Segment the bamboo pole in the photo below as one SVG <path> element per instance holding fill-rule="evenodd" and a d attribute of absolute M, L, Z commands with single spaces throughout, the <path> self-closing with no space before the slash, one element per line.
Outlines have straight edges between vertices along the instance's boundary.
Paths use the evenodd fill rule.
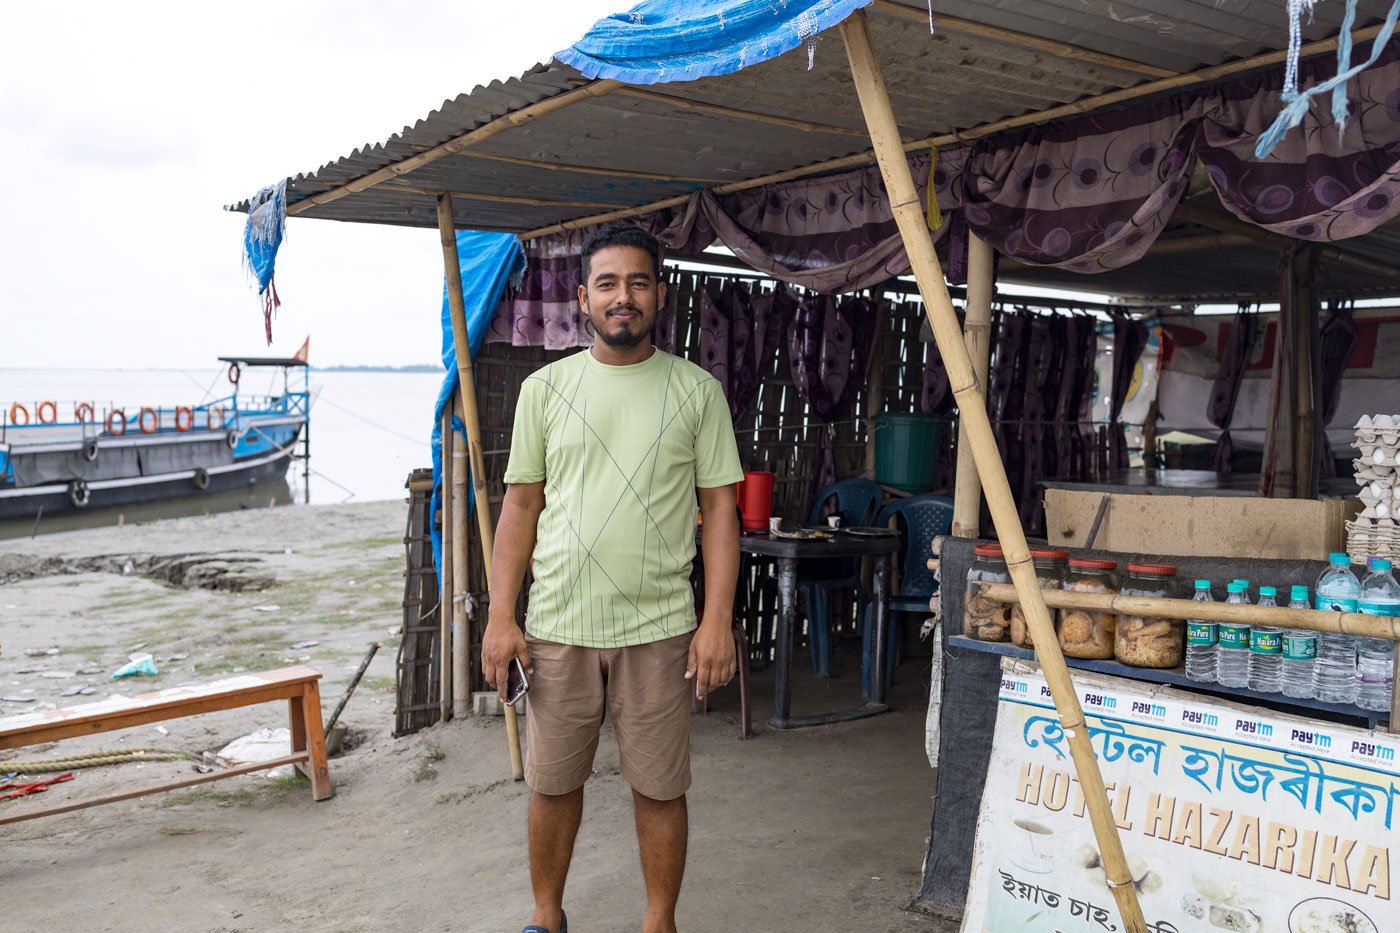
<path fill-rule="evenodd" d="M 1293 356 L 1290 383 L 1293 390 L 1294 498 L 1316 499 L 1320 479 L 1319 470 L 1313 373 L 1313 349 L 1318 327 L 1314 282 L 1317 269 L 1312 246 L 1304 244 L 1293 255 L 1290 268 L 1291 306 L 1287 309 L 1292 315 L 1292 344 Z"/>
<path fill-rule="evenodd" d="M 465 192 L 452 190 L 448 192 L 455 199 L 472 200 L 526 206 L 561 207 L 609 207 L 613 206 L 605 202 L 574 200 L 557 200 L 489 193 Z M 401 183 L 392 182 L 383 184 L 381 191 L 400 191 L 434 197 L 443 192 L 441 188 L 429 188 Z"/>
<path fill-rule="evenodd" d="M 454 548 L 452 554 L 454 589 L 451 606 L 452 630 L 453 634 L 451 655 L 452 667 L 452 712 L 454 717 L 467 716 L 471 710 L 469 653 L 471 641 L 466 612 L 466 600 L 469 589 L 469 537 L 467 527 L 467 480 L 469 475 L 467 445 L 459 432 L 454 429 L 451 433 L 451 448 L 453 499 L 457 506 L 452 513 Z M 462 411 L 460 395 L 453 400 L 453 408 L 460 417 Z"/>
<path fill-rule="evenodd" d="M 491 582 L 491 562 L 494 549 L 494 534 L 482 450 L 481 429 L 467 329 L 451 194 L 440 194 L 437 199 L 437 216 L 446 273 L 447 291 L 456 355 L 462 415 L 467 435 L 468 454 L 482 556 L 489 594 Z M 514 780 L 523 780 L 523 768 L 517 719 L 514 707 L 504 706 L 511 763 Z M 466 541 L 456 544 L 464 550 Z"/>
<path fill-rule="evenodd" d="M 1002 131 L 1027 125 L 1047 123 L 1064 117 L 1086 113 L 1140 98 L 1197 85 L 1205 85 L 1233 75 L 1281 63 L 1286 59 L 1287 51 L 1278 51 L 1143 84 L 1040 111 L 995 121 L 964 130 L 932 136 L 902 144 L 905 152 L 926 151 L 930 145 L 940 147 L 970 142 Z M 876 156 L 871 150 L 712 188 L 713 194 L 722 195 L 801 178 L 869 164 Z M 518 235 L 524 240 L 645 214 L 685 204 L 689 194 L 594 216 L 581 218 L 523 232 Z M 1335 38 L 1303 45 L 1299 56 L 1305 58 L 1336 50 L 1339 41 Z M 1379 35 L 1382 27 L 1369 27 L 1352 32 L 1353 43 L 1360 43 Z"/>
<path fill-rule="evenodd" d="M 1177 72 L 1064 43 L 946 15 L 940 12 L 937 16 L 936 27 L 938 31 L 972 35 L 1042 52 L 1064 59 L 1098 65 L 1129 73 L 1159 78 L 1176 76 Z M 904 5 L 893 0 L 874 0 L 870 7 L 875 11 L 921 24 L 927 23 L 929 18 L 925 10 Z"/>
<path fill-rule="evenodd" d="M 450 662 L 452 639 L 452 609 L 455 592 L 453 555 L 455 544 L 453 513 L 455 505 L 452 480 L 451 434 L 452 404 L 444 407 L 441 430 L 441 534 L 439 622 L 438 663 L 439 689 L 438 693 L 439 719 L 446 722 L 452 711 L 452 667 Z"/>
<path fill-rule="evenodd" d="M 1400 641 L 1400 617 L 1252 605 L 1221 602 L 1198 602 L 1194 600 L 1052 590 L 1043 592 L 1044 602 L 1050 607 L 1108 611 L 1127 615 L 1259 625 Z M 992 600 L 1006 603 L 1021 602 L 1018 593 L 1011 584 L 978 584 L 981 594 Z"/>
<path fill-rule="evenodd" d="M 973 371 L 902 146 L 885 85 L 870 40 L 866 15 L 861 9 L 840 24 L 852 74 L 894 214 L 949 376 L 1006 558 L 1036 644 L 1046 646 L 1040 660 L 1069 745 L 1103 861 L 1107 883 L 1115 899 L 1127 933 L 1147 933 L 1086 724 L 1033 569 L 1027 545 L 976 376 Z"/>
<path fill-rule="evenodd" d="M 618 91 L 621 95 L 649 101 L 669 106 L 692 109 L 721 116 L 799 131 L 831 134 L 866 138 L 865 131 L 858 129 L 795 119 L 752 111 L 651 91 L 629 86 Z"/>
<path fill-rule="evenodd" d="M 615 168 L 608 168 L 517 157 L 485 152 L 475 149 L 470 149 L 458 154 L 470 158 L 494 161 L 550 171 L 569 172 L 573 173 L 669 182 L 679 181 L 710 185 L 723 183 L 725 179 Z"/>
<path fill-rule="evenodd" d="M 584 100 L 605 95 L 623 86 L 617 81 L 606 79 L 594 81 L 573 90 L 559 94 L 489 121 L 481 126 L 432 148 L 382 168 L 332 189 L 300 199 L 288 205 L 286 215 L 296 216 L 310 209 L 367 189 L 389 179 L 402 176 L 426 164 L 457 153 L 509 129 L 525 125 L 543 116 Z"/>
<path fill-rule="evenodd" d="M 995 289 L 995 267 L 993 250 L 985 241 L 969 233 L 969 263 L 964 325 L 964 339 L 976 382 L 980 385 L 986 384 L 990 358 L 992 302 Z M 981 486 L 967 429 L 960 416 L 959 421 L 954 497 L 954 513 L 950 533 L 956 537 L 980 537 Z"/>

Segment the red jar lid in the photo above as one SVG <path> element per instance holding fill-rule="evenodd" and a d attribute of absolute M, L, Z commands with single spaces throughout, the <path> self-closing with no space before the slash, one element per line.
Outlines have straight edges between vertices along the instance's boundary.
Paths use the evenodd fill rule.
<path fill-rule="evenodd" d="M 979 545 L 974 548 L 974 554 L 978 556 L 1003 558 L 1004 554 L 1002 547 L 998 544 L 992 544 L 987 544 Z"/>
<path fill-rule="evenodd" d="M 1177 571 L 1177 567 L 1173 565 L 1142 563 L 1131 563 L 1126 566 L 1129 573 L 1140 573 L 1164 575 L 1175 575 Z"/>
<path fill-rule="evenodd" d="M 1078 569 L 1111 571 L 1116 569 L 1117 565 L 1115 561 L 1096 559 L 1072 559 L 1068 562 L 1070 567 Z"/>
<path fill-rule="evenodd" d="M 1068 552 L 1064 550 L 1052 549 L 1031 549 L 1030 554 L 1033 558 L 1052 559 L 1064 559 L 1069 557 Z"/>

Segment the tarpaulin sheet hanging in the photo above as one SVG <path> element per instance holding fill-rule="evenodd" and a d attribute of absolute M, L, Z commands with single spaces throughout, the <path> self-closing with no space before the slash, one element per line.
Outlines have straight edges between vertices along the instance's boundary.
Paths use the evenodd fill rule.
<path fill-rule="evenodd" d="M 639 85 L 693 80 L 733 73 L 787 52 L 806 42 L 813 49 L 816 36 L 872 2 L 865 0 L 647 0 L 625 13 L 614 14 L 597 22 L 580 40 L 554 56 L 559 61 L 577 69 L 589 78 L 612 79 Z"/>
<path fill-rule="evenodd" d="M 513 234 L 463 230 L 456 232 L 456 236 L 470 352 L 474 356 L 478 353 L 490 321 L 512 278 L 523 271 L 525 259 L 521 247 Z M 456 353 L 450 309 L 445 281 L 441 313 L 442 341 L 442 359 L 446 372 L 436 404 L 431 439 L 434 487 L 430 514 L 436 514 L 441 506 L 442 488 L 442 417 L 459 385 Z M 431 532 L 435 565 L 441 575 L 442 559 L 440 530 L 434 527 Z M 454 429 L 466 433 L 459 419 L 454 419 Z M 469 496 L 467 505 L 469 514 L 473 503 Z"/>

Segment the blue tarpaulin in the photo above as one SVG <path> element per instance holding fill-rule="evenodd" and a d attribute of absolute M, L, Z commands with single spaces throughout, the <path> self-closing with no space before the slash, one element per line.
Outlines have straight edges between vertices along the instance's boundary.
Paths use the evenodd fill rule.
<path fill-rule="evenodd" d="M 628 11 L 599 20 L 584 37 L 554 57 L 591 78 L 613 79 L 632 84 L 651 84 L 690 80 L 733 73 L 784 53 L 806 42 L 811 43 L 820 32 L 836 25 L 873 0 L 648 0 Z"/>
<path fill-rule="evenodd" d="M 464 230 L 456 233 L 470 352 L 474 358 L 478 354 L 490 321 L 511 279 L 524 269 L 524 252 L 513 234 L 492 233 Z M 446 372 L 436 404 L 431 440 L 434 482 L 431 513 L 436 515 L 441 502 L 442 452 L 442 416 L 458 387 L 458 372 L 452 324 L 445 280 L 441 313 L 442 341 L 441 355 Z M 431 533 L 435 563 L 441 573 L 442 560 L 440 531 L 434 527 Z M 454 419 L 453 429 L 466 433 L 459 419 Z M 472 501 L 469 497 L 467 504 L 470 516 Z"/>

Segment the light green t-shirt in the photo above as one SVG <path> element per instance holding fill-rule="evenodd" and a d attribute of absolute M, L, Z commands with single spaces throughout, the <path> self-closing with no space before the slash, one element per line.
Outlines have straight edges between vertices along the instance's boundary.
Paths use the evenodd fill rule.
<path fill-rule="evenodd" d="M 697 627 L 689 579 L 696 546 L 697 489 L 737 483 L 743 478 L 729 411 L 720 383 L 698 366 L 658 350 L 645 362 L 624 366 L 600 364 L 587 349 L 531 373 L 521 385 L 505 482 L 509 484 L 543 482 L 546 504 L 539 519 L 526 628 L 532 636 L 553 642 L 599 648 L 637 645 L 683 634 Z"/>

